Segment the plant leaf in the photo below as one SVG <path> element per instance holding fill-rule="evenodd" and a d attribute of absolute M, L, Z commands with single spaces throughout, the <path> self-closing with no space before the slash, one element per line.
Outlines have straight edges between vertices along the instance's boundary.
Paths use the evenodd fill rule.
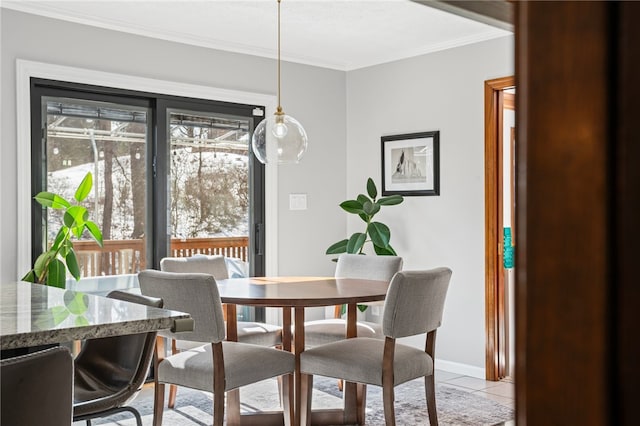
<path fill-rule="evenodd" d="M 66 284 L 66 268 L 64 263 L 58 259 L 56 257 L 49 262 L 48 271 L 46 283 L 48 285 L 64 289 Z"/>
<path fill-rule="evenodd" d="M 74 251 L 71 247 L 67 252 L 65 259 L 66 266 L 72 276 L 78 281 L 80 280 L 80 271 L 76 256 Z"/>
<path fill-rule="evenodd" d="M 386 205 L 386 206 L 395 205 L 402 203 L 404 199 L 403 196 L 399 195 L 391 195 L 393 196 L 383 197 L 375 202 L 381 206 Z"/>
<path fill-rule="evenodd" d="M 90 192 L 92 188 L 92 176 L 91 172 L 87 172 L 87 173 L 78 187 L 75 193 L 74 198 L 79 202 L 84 201 Z"/>
<path fill-rule="evenodd" d="M 365 213 L 371 217 L 372 217 L 380 210 L 380 206 L 377 204 L 370 201 L 368 201 L 363 204 L 363 209 Z"/>
<path fill-rule="evenodd" d="M 370 200 L 370 198 L 363 194 L 359 194 L 356 199 L 357 199 L 357 201 L 364 205 L 367 201 L 372 202 L 372 200 Z"/>
<path fill-rule="evenodd" d="M 44 191 L 37 194 L 34 198 L 38 203 L 46 207 L 57 209 L 62 209 L 67 208 L 71 206 L 69 202 L 63 198 L 58 195 L 48 192 Z"/>
<path fill-rule="evenodd" d="M 364 213 L 360 213 L 359 216 L 365 223 L 369 223 L 371 218 L 370 217 L 370 216 Z"/>
<path fill-rule="evenodd" d="M 64 215 L 64 224 L 73 230 L 74 235 L 79 238 L 78 231 L 79 228 L 80 234 L 84 227 L 85 222 L 88 217 L 88 212 L 86 208 L 82 206 L 76 205 L 68 208 Z"/>
<path fill-rule="evenodd" d="M 348 242 L 347 238 L 343 240 L 339 241 L 330 246 L 326 251 L 325 254 L 338 254 L 346 252 Z"/>
<path fill-rule="evenodd" d="M 68 229 L 67 227 L 63 225 L 58 232 L 55 239 L 53 244 L 52 245 L 50 249 L 54 251 L 58 249 L 65 240 L 67 240 L 66 236 Z"/>
<path fill-rule="evenodd" d="M 340 206 L 342 208 L 346 211 L 350 213 L 358 214 L 363 213 L 362 207 L 363 209 L 362 203 L 356 200 L 348 200 L 341 203 Z"/>
<path fill-rule="evenodd" d="M 362 248 L 366 240 L 366 233 L 354 233 L 350 238 L 347 243 L 346 252 L 354 254 L 359 252 Z"/>
<path fill-rule="evenodd" d="M 377 190 L 376 186 L 374 182 L 371 178 L 368 178 L 367 183 L 367 192 L 374 201 L 377 196 Z"/>
<path fill-rule="evenodd" d="M 385 247 L 388 246 L 390 239 L 390 231 L 388 227 L 384 224 L 379 222 L 373 222 L 369 224 L 367 230 L 374 245 L 381 247 Z"/>
<path fill-rule="evenodd" d="M 369 305 L 357 305 L 357 309 L 358 308 L 360 312 L 365 312 L 367 310 L 368 306 Z"/>
<path fill-rule="evenodd" d="M 103 239 L 102 234 L 98 226 L 92 221 L 86 221 L 84 225 L 86 229 L 87 229 L 89 233 L 98 244 L 101 247 L 103 247 Z"/>
<path fill-rule="evenodd" d="M 37 277 L 34 270 L 32 269 L 23 277 L 22 277 L 21 281 L 36 283 Z"/>
<path fill-rule="evenodd" d="M 345 304 L 341 305 L 340 310 L 340 316 L 342 317 L 347 311 L 347 306 L 348 305 Z"/>
<path fill-rule="evenodd" d="M 60 248 L 59 251 L 60 256 L 65 259 L 69 252 L 73 250 L 73 244 L 71 240 L 70 239 L 66 239 Z"/>
<path fill-rule="evenodd" d="M 34 264 L 33 270 L 35 270 L 36 278 L 41 276 L 44 271 L 48 268 L 49 261 L 55 256 L 55 250 L 49 250 L 39 255 Z"/>
<path fill-rule="evenodd" d="M 393 248 L 389 245 L 385 247 L 381 247 L 377 246 L 374 244 L 374 251 L 375 251 L 377 255 L 384 255 L 397 256 L 397 254 Z"/>

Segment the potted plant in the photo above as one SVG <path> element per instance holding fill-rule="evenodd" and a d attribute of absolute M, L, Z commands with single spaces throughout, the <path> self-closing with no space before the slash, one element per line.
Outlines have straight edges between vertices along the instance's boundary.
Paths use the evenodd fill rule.
<path fill-rule="evenodd" d="M 373 221 L 374 216 L 378 213 L 383 206 L 390 206 L 402 203 L 404 199 L 401 195 L 393 195 L 377 199 L 378 193 L 375 183 L 371 178 L 368 178 L 366 187 L 368 196 L 360 193 L 355 200 L 347 200 L 341 203 L 340 207 L 344 210 L 349 213 L 358 215 L 366 224 L 364 232 L 357 232 L 352 234 L 348 239 L 344 239 L 333 244 L 326 250 L 326 254 L 357 253 L 362 255 L 366 243 L 371 242 L 374 252 L 379 255 L 397 255 L 396 252 L 390 244 L 391 234 L 389 227 L 381 222 Z"/>
<path fill-rule="evenodd" d="M 76 190 L 74 196 L 76 204 L 72 204 L 61 196 L 53 193 L 44 191 L 37 194 L 34 198 L 39 204 L 48 208 L 63 210 L 63 222 L 50 248 L 40 255 L 36 260 L 32 268 L 21 280 L 30 282 L 46 284 L 60 288 L 65 288 L 67 271 L 78 281 L 80 277 L 80 272 L 72 241 L 73 238 L 79 239 L 86 230 L 99 246 L 103 247 L 102 234 L 96 223 L 88 219 L 88 209 L 79 204 L 86 199 L 92 188 L 92 174 L 88 172 Z"/>

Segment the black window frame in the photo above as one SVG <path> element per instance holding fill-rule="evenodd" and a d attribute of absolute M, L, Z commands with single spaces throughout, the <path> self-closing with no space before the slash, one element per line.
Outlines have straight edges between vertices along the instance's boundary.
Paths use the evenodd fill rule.
<path fill-rule="evenodd" d="M 160 260 L 168 254 L 169 243 L 167 233 L 167 185 L 169 144 L 167 126 L 167 109 L 181 109 L 214 113 L 241 117 L 248 120 L 251 134 L 264 115 L 265 106 L 251 105 L 146 92 L 38 78 L 31 78 L 30 83 L 31 139 L 31 187 L 32 195 L 45 190 L 46 162 L 45 142 L 46 130 L 43 125 L 42 97 L 60 97 L 113 103 L 131 106 L 148 108 L 150 112 L 148 123 L 149 139 L 146 158 L 147 186 L 147 229 L 151 231 L 150 245 L 151 249 L 147 255 L 147 266 L 159 270 Z M 249 143 L 250 210 L 249 208 L 250 276 L 265 276 L 265 243 L 264 234 L 265 212 L 265 166 L 252 155 Z M 43 237 L 43 208 L 33 200 L 32 204 L 31 237 L 32 247 L 31 251 L 32 263 L 44 251 L 46 242 Z M 261 111 L 261 115 L 255 113 L 256 109 Z M 256 311 L 257 318 L 262 316 Z"/>

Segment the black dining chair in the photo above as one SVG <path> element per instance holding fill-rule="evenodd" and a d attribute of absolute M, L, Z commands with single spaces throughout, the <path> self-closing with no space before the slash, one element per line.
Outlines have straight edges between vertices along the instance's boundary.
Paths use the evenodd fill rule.
<path fill-rule="evenodd" d="M 108 416 L 119 412 L 128 411 L 134 415 L 138 426 L 142 426 L 141 416 L 135 408 L 126 405 L 137 395 L 146 379 L 155 349 L 156 332 L 141 333 L 87 340 L 74 362 L 75 375 L 74 382 L 73 421 L 86 420 L 87 425 L 91 425 L 91 419 Z M 118 291 L 113 291 L 106 297 L 153 307 L 161 308 L 164 303 L 161 299 Z"/>
<path fill-rule="evenodd" d="M 0 425 L 38 425 L 67 426 L 71 423 L 72 417 L 73 362 L 72 357 L 68 349 L 60 347 L 56 347 L 0 361 L 0 406 Z"/>

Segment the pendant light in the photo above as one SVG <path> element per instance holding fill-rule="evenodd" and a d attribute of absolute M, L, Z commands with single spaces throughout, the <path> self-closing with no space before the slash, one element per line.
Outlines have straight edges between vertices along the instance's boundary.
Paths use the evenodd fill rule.
<path fill-rule="evenodd" d="M 268 117 L 261 121 L 255 129 L 252 138 L 252 148 L 257 159 L 263 164 L 272 163 L 298 163 L 307 149 L 307 135 L 301 124 L 293 117 L 284 113 L 281 104 L 281 81 L 280 25 L 280 6 L 281 0 L 277 0 L 278 6 L 278 17 L 277 24 L 278 30 L 277 55 L 277 100 L 278 104 L 277 109 L 273 116 Z"/>

